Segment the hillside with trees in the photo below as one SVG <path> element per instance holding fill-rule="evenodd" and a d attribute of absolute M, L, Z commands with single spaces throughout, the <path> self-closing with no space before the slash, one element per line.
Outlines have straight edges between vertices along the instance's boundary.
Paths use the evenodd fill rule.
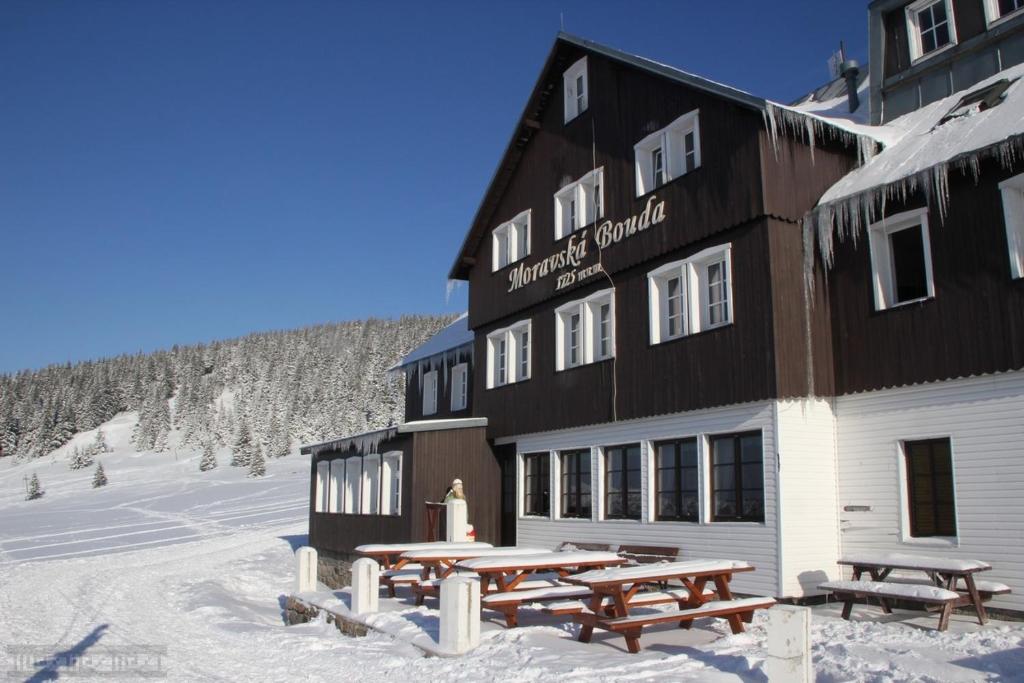
<path fill-rule="evenodd" d="M 386 370 L 453 319 L 449 316 L 405 316 L 396 320 L 373 319 L 315 326 L 294 330 L 251 334 L 241 338 L 80 363 L 51 366 L 40 370 L 0 375 L 0 445 L 3 455 L 24 458 L 40 457 L 67 443 L 76 433 L 98 427 L 118 413 L 137 410 L 139 420 L 132 438 L 138 451 L 165 451 L 171 429 L 177 430 L 180 443 L 200 450 L 216 446 L 236 447 L 239 441 L 271 458 L 285 454 L 297 443 L 310 443 L 387 426 L 401 421 L 404 409 L 404 380 Z"/>

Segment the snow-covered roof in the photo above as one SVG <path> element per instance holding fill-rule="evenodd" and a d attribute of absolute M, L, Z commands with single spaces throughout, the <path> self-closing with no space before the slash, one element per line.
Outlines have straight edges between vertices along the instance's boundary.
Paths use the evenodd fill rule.
<path fill-rule="evenodd" d="M 412 421 L 378 430 L 338 438 L 316 444 L 303 446 L 300 453 L 317 455 L 326 452 L 354 450 L 364 454 L 378 453 L 382 444 L 401 434 L 417 432 L 449 430 L 488 426 L 488 420 L 484 417 L 443 419 Z"/>
<path fill-rule="evenodd" d="M 474 336 L 472 331 L 468 327 L 468 313 L 463 313 L 454 321 L 407 355 L 398 363 L 388 370 L 395 370 L 441 353 L 472 343 Z"/>
<path fill-rule="evenodd" d="M 891 142 L 867 164 L 853 171 L 834 185 L 822 196 L 820 203 L 824 204 L 909 177 L 942 163 L 951 161 L 962 155 L 995 145 L 1024 132 L 1024 89 L 1018 81 L 1010 86 L 1002 103 L 983 111 L 970 107 L 961 115 L 953 117 L 944 123 L 939 123 L 967 93 L 980 90 L 1003 79 L 1013 81 L 1024 75 L 1024 63 L 999 73 L 963 91 L 958 92 L 876 128 L 885 131 L 885 135 Z"/>
<path fill-rule="evenodd" d="M 885 144 L 882 150 L 861 166 L 846 175 L 825 192 L 805 223 L 817 230 L 822 251 L 830 252 L 832 230 L 836 227 L 856 233 L 864 220 L 872 222 L 885 198 L 900 197 L 919 189 L 938 198 L 940 211 L 944 211 L 949 167 L 953 165 L 965 172 L 969 170 L 977 177 L 981 158 L 996 157 L 1006 166 L 1021 162 L 1024 152 L 1024 88 L 1018 79 L 1024 74 L 1024 63 L 1001 72 L 968 88 L 879 126 L 870 127 Z M 989 108 L 968 106 L 953 112 L 966 95 L 978 92 L 1004 79 L 1011 82 L 1002 102 Z"/>

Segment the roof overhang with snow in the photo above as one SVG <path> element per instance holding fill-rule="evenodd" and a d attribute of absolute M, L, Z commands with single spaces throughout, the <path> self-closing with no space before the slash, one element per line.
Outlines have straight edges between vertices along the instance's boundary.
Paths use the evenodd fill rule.
<path fill-rule="evenodd" d="M 486 417 L 469 418 L 426 420 L 413 421 L 382 429 L 345 437 L 301 447 L 300 453 L 316 456 L 328 452 L 337 452 L 354 451 L 364 454 L 378 453 L 382 444 L 392 440 L 401 435 L 414 433 L 485 427 L 489 424 Z"/>
<path fill-rule="evenodd" d="M 471 344 L 474 340 L 474 334 L 468 327 L 468 313 L 463 313 L 451 323 L 401 359 L 398 363 L 386 370 L 392 372 L 439 354 Z"/>
<path fill-rule="evenodd" d="M 540 126 L 540 122 L 552 99 L 560 93 L 559 80 L 568 63 L 570 50 L 580 50 L 612 60 L 725 99 L 763 114 L 773 134 L 810 134 L 812 145 L 816 132 L 819 139 L 840 139 L 848 143 L 853 141 L 863 149 L 874 146 L 877 141 L 868 134 L 867 127 L 834 120 L 775 103 L 744 91 L 664 64 L 565 33 L 560 31 L 519 119 L 501 160 L 489 183 L 449 273 L 449 280 L 467 280 L 481 241 L 488 231 L 493 214 L 504 191 L 517 169 L 525 149 Z"/>

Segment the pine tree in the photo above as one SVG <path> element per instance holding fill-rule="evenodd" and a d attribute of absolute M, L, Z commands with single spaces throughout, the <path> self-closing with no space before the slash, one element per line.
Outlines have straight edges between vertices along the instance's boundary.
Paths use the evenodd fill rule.
<path fill-rule="evenodd" d="M 108 481 L 103 468 L 102 464 L 98 464 L 95 472 L 92 484 L 93 488 L 98 488 L 107 485 Z"/>
<path fill-rule="evenodd" d="M 88 447 L 83 449 L 76 446 L 73 450 L 69 465 L 70 469 L 75 470 L 83 469 L 92 466 L 94 462 L 91 449 Z"/>
<path fill-rule="evenodd" d="M 257 446 L 254 450 L 250 460 L 248 477 L 263 477 L 266 473 L 266 469 L 264 457 L 261 449 Z"/>
<path fill-rule="evenodd" d="M 42 488 L 37 474 L 33 473 L 31 478 L 29 484 L 26 500 L 33 500 L 41 498 L 45 493 Z"/>
<path fill-rule="evenodd" d="M 246 423 L 242 422 L 235 442 L 232 449 L 232 453 L 231 466 L 244 467 L 249 466 L 253 456 L 253 444 L 250 431 Z"/>
<path fill-rule="evenodd" d="M 108 453 L 112 451 L 112 450 L 106 442 L 105 435 L 102 429 L 97 430 L 95 439 L 92 445 L 92 453 L 99 454 Z"/>
<path fill-rule="evenodd" d="M 203 472 L 215 469 L 218 465 L 212 442 L 208 440 L 203 444 L 203 453 L 199 465 L 199 469 Z"/>

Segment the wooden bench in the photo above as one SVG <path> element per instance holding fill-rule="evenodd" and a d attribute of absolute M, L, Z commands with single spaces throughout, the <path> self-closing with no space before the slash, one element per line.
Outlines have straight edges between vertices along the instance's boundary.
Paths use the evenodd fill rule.
<path fill-rule="evenodd" d="M 840 600 L 844 602 L 842 617 L 849 621 L 855 599 L 879 598 L 883 611 L 888 614 L 892 612 L 887 600 L 898 600 L 940 607 L 938 630 L 945 631 L 948 627 L 949 619 L 954 607 L 970 604 L 970 598 L 954 591 L 932 585 L 891 581 L 837 581 L 827 582 L 819 585 L 819 589 L 831 591 Z"/>
<path fill-rule="evenodd" d="M 653 605 L 686 602 L 691 600 L 690 590 L 684 588 L 645 592 L 634 595 L 630 602 L 630 606 L 649 606 Z M 593 613 L 590 606 L 581 600 L 567 600 L 548 605 L 542 611 L 555 615 L 570 615 L 582 613 Z M 605 596 L 602 600 L 600 608 L 605 611 L 613 605 L 613 599 L 609 596 Z M 703 592 L 705 599 L 712 599 L 717 596 L 714 590 L 707 588 Z"/>
<path fill-rule="evenodd" d="M 393 598 L 396 597 L 396 587 L 399 585 L 408 585 L 415 584 L 421 579 L 423 567 L 418 564 L 413 563 L 404 565 L 401 569 L 386 569 L 380 573 L 380 584 L 387 588 L 388 596 Z"/>
<path fill-rule="evenodd" d="M 500 611 L 505 616 L 506 626 L 510 628 L 517 626 L 518 622 L 518 608 L 523 605 L 554 600 L 561 600 L 572 597 L 587 597 L 591 596 L 591 591 L 585 587 L 561 584 L 532 589 L 493 593 L 481 597 L 481 607 Z"/>
<path fill-rule="evenodd" d="M 622 557 L 628 560 L 629 564 L 650 564 L 658 562 L 671 562 L 676 561 L 681 553 L 681 549 L 677 547 L 647 546 L 632 545 L 623 545 L 618 547 L 617 553 Z"/>
<path fill-rule="evenodd" d="M 668 623 L 691 624 L 695 619 L 711 617 L 723 617 L 727 619 L 734 634 L 743 632 L 742 621 L 751 621 L 754 610 L 770 608 L 776 604 L 773 598 L 744 598 L 740 599 L 710 601 L 689 609 L 640 615 L 631 615 L 622 617 L 598 620 L 596 625 L 605 630 L 622 633 L 626 640 L 628 652 L 635 654 L 640 651 L 639 640 L 644 626 Z"/>
<path fill-rule="evenodd" d="M 557 574 L 539 574 L 532 578 L 520 582 L 513 591 L 507 593 L 511 595 L 527 591 L 547 589 L 565 586 L 559 579 Z M 439 596 L 440 586 L 444 579 L 420 579 L 412 584 L 412 591 L 416 598 L 416 605 L 422 605 L 426 597 Z M 479 578 L 478 573 L 459 570 L 452 575 L 471 578 Z"/>
<path fill-rule="evenodd" d="M 576 542 L 564 541 L 556 547 L 556 552 L 569 552 L 575 550 L 598 551 L 611 551 L 612 547 L 610 544 L 586 542 Z"/>

